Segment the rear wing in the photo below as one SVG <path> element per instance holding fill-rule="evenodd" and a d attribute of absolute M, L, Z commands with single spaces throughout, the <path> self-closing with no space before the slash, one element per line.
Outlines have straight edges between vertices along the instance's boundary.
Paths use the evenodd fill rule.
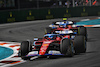
<path fill-rule="evenodd" d="M 72 34 L 74 32 L 71 30 L 63 30 L 65 31 L 58 30 L 53 31 L 57 34 Z"/>

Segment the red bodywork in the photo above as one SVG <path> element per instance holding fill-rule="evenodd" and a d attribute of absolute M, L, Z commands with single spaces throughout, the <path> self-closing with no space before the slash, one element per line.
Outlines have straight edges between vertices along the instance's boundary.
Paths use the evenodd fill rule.
<path fill-rule="evenodd" d="M 57 39 L 53 40 L 48 39 L 48 40 L 44 38 L 42 40 L 38 41 L 36 41 L 35 45 L 40 45 L 42 42 L 42 44 L 39 51 L 39 55 L 43 55 L 47 53 L 46 52 L 50 44 L 55 41 L 59 41 L 59 45 L 60 43 L 62 38 L 71 38 L 70 37 L 68 34 L 67 36 L 63 36 L 61 39 L 61 37 L 57 37 L 55 38 Z"/>
<path fill-rule="evenodd" d="M 40 48 L 39 55 L 44 55 L 46 52 L 50 44 L 55 41 L 59 41 L 60 43 L 61 39 L 66 38 L 70 38 L 70 35 L 66 35 L 64 36 L 60 36 L 63 38 L 58 37 L 57 36 L 55 40 L 52 40 L 48 39 L 48 40 L 44 38 L 40 41 L 38 41 L 34 44 L 39 45 L 40 45 L 41 42 L 42 44 L 42 46 Z M 67 28 L 58 27 L 57 29 L 53 29 L 53 31 L 58 30 L 63 30 L 61 31 L 65 30 L 78 29 L 77 27 L 74 28 L 70 25 L 69 24 Z"/>
<path fill-rule="evenodd" d="M 69 30 L 73 30 L 71 29 L 75 30 L 73 29 L 78 29 L 78 27 L 72 27 L 71 25 L 67 25 L 69 26 L 64 28 L 62 27 L 56 27 L 58 28 L 53 30 L 67 30 L 65 29 Z"/>

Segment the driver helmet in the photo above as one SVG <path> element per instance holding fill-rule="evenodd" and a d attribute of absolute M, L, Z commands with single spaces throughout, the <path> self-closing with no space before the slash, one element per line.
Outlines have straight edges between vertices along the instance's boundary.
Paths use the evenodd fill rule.
<path fill-rule="evenodd" d="M 59 27 L 64 28 L 66 27 L 63 25 L 59 25 Z"/>
<path fill-rule="evenodd" d="M 54 36 L 45 36 L 45 39 L 49 39 L 49 40 L 54 38 L 52 37 Z"/>
<path fill-rule="evenodd" d="M 53 36 L 49 36 L 50 39 L 53 39 Z"/>

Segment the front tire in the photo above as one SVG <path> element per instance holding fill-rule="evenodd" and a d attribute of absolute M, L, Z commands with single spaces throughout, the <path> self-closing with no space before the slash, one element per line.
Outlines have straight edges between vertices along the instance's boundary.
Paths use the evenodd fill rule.
<path fill-rule="evenodd" d="M 30 45 L 28 41 L 23 41 L 21 44 L 20 49 L 21 57 L 23 60 L 27 60 L 27 57 L 25 57 L 29 52 L 29 45 Z"/>
<path fill-rule="evenodd" d="M 71 46 L 71 42 L 70 39 L 65 39 L 62 41 L 62 45 L 61 43 L 60 48 L 61 54 L 68 55 L 66 56 L 72 57 L 74 55 L 73 50 L 73 46 L 72 48 L 73 43 Z"/>

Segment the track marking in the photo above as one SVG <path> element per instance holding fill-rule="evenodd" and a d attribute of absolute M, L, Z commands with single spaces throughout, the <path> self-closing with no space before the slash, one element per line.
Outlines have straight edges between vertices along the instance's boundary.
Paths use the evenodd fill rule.
<path fill-rule="evenodd" d="M 4 67 L 11 66 L 15 65 L 15 64 L 24 62 L 26 61 L 24 61 L 19 57 L 18 56 L 18 50 L 20 47 L 20 43 L 14 42 L 0 42 L 0 46 L 12 49 L 14 52 L 11 56 L 4 59 L 0 60 L 0 67 Z"/>
<path fill-rule="evenodd" d="M 20 48 L 20 43 L 14 42 L 2 42 L 4 41 L 0 42 L 0 46 L 12 49 L 14 52 L 11 56 L 4 59 L 0 60 L 0 67 L 5 67 L 12 66 L 26 62 L 26 61 L 21 59 L 21 57 L 18 57 L 18 52 Z M 38 56 L 34 56 L 36 57 L 33 57 L 29 60 L 32 60 L 38 58 Z M 35 53 L 37 53 L 36 51 Z"/>
<path fill-rule="evenodd" d="M 84 20 L 80 20 L 83 21 L 89 21 L 91 19 L 82 19 Z"/>

